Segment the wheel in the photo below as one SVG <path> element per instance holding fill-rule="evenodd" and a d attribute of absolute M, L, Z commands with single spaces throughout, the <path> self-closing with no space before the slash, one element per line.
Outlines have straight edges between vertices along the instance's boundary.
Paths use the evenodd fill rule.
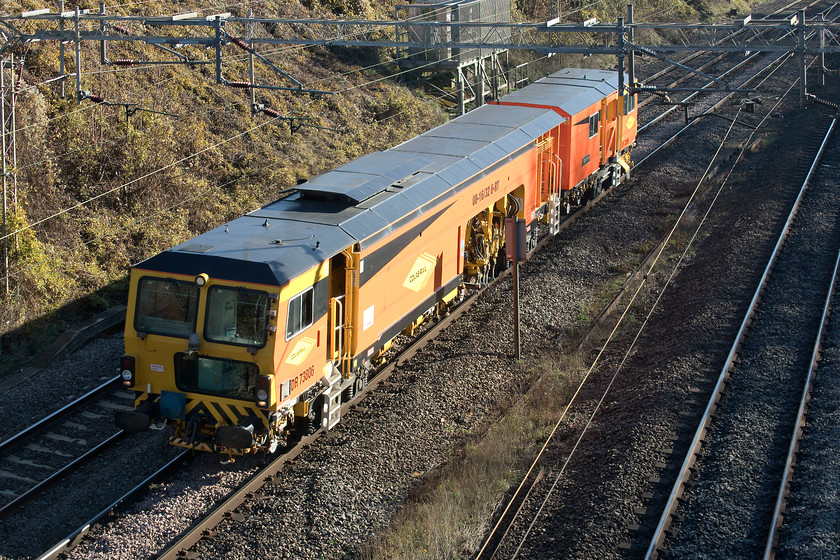
<path fill-rule="evenodd" d="M 567 199 L 566 201 L 565 200 L 562 204 L 562 208 L 564 215 L 568 216 L 571 212 L 571 206 Z"/>
<path fill-rule="evenodd" d="M 309 413 L 306 417 L 296 417 L 295 422 L 296 431 L 302 436 L 306 436 L 314 434 L 319 429 L 321 421 L 321 409 L 323 405 L 323 401 L 321 395 L 310 404 Z"/>
<path fill-rule="evenodd" d="M 355 383 L 351 384 L 342 391 L 342 403 L 347 403 L 351 401 L 354 397 L 356 393 Z"/>
<path fill-rule="evenodd" d="M 357 394 L 364 390 L 367 384 L 366 376 L 358 375 L 354 383 L 355 394 Z"/>
<path fill-rule="evenodd" d="M 510 267 L 510 263 L 511 262 L 507 261 L 505 247 L 503 246 L 500 250 L 497 256 L 495 264 L 495 274 L 497 277 Z"/>

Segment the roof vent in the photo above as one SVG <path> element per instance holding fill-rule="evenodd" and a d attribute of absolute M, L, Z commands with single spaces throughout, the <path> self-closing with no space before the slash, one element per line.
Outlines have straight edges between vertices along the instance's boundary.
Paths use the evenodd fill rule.
<path fill-rule="evenodd" d="M 266 218 L 263 224 L 264 227 L 269 227 L 270 223 L 268 218 Z"/>

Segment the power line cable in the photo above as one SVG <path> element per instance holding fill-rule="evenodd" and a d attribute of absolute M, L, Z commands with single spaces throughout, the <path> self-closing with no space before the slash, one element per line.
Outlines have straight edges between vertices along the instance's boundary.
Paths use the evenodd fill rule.
<path fill-rule="evenodd" d="M 483 546 L 476 557 L 477 558 L 482 554 L 499 528 L 504 517 L 510 509 L 516 497 L 521 491 L 530 475 L 534 470 L 563 421 L 582 390 L 584 385 L 592 373 L 612 341 L 642 289 L 646 284 L 648 275 L 657 265 L 668 242 L 672 237 L 691 204 L 695 198 L 703 181 L 707 176 L 725 141 L 735 123 L 734 118 L 724 138 L 720 144 L 716 152 L 692 194 L 665 239 L 659 251 L 653 260 L 644 278 L 633 294 L 629 302 L 592 363 L 573 394 L 569 402 L 564 408 L 559 419 L 541 447 L 527 472 L 523 477 L 522 481 L 485 541 Z M 564 473 L 567 466 L 587 430 L 590 426 L 595 414 L 605 399 L 617 376 L 630 354 L 643 329 L 653 312 L 653 307 L 649 312 L 647 317 L 640 327 L 629 349 L 625 352 L 624 357 L 614 373 L 610 382 L 604 392 L 590 418 L 568 456 L 543 502 L 532 520 L 530 525 L 514 554 L 514 559 L 528 535 L 559 479 Z M 761 81 L 760 85 L 770 78 L 781 66 L 780 64 L 771 74 Z M 665 284 L 656 301 L 658 303 L 668 283 Z M 676 265 L 668 281 L 670 282 L 677 269 Z M 782 99 L 790 92 L 791 86 Z M 774 111 L 775 108 L 768 113 L 768 117 Z M 687 254 L 688 246 L 682 255 Z M 699 227 L 692 240 L 699 232 Z M 740 107 L 737 114 L 740 114 Z"/>
<path fill-rule="evenodd" d="M 0 236 L 0 240 L 10 237 L 65 214 L 75 209 L 86 205 L 113 192 L 126 188 L 135 183 L 193 158 L 211 149 L 218 147 L 276 120 L 282 117 L 276 117 L 263 123 L 261 123 L 245 131 L 228 138 L 172 163 L 152 171 L 121 185 L 114 187 L 53 214 L 41 219 L 15 231 L 7 233 L 5 236 Z M 346 88 L 339 93 L 343 93 L 382 81 L 389 78 L 386 77 L 356 85 Z M 391 76 L 397 76 L 405 72 L 399 72 Z M 311 100 L 307 105 L 313 104 Z M 434 62 L 429 65 L 437 63 Z"/>
<path fill-rule="evenodd" d="M 128 229 L 131 227 L 143 222 L 149 221 L 173 209 L 194 201 L 208 195 L 232 184 L 245 179 L 252 175 L 277 166 L 282 162 L 278 161 L 265 167 L 260 168 L 259 170 L 250 172 L 219 185 L 211 187 L 203 192 L 186 199 L 180 201 L 146 216 L 133 218 L 130 223 L 89 240 L 84 241 L 74 247 L 66 249 L 70 251 L 75 251 L 81 248 L 96 242 L 101 241 L 107 237 Z M 26 267 L 11 272 L 0 278 L 2 280 L 15 277 L 39 265 L 56 259 L 53 255 L 30 264 Z"/>

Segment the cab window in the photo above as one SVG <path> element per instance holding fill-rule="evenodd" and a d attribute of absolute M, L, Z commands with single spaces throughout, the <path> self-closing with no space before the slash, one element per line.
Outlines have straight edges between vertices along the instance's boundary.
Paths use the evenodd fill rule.
<path fill-rule="evenodd" d="M 221 359 L 206 357 L 200 357 L 195 354 L 176 353 L 175 358 L 175 379 L 177 388 L 185 392 L 206 394 L 241 400 L 253 400 L 259 370 L 255 364 L 227 359 Z"/>
<path fill-rule="evenodd" d="M 632 112 L 636 107 L 636 94 L 627 94 L 623 97 L 624 103 L 624 114 L 626 115 Z"/>
<path fill-rule="evenodd" d="M 293 297 L 289 301 L 286 332 L 286 340 L 289 340 L 313 324 L 313 313 L 314 291 L 313 287 L 308 289 Z"/>
<path fill-rule="evenodd" d="M 600 118 L 601 116 L 600 111 L 599 111 L 589 117 L 589 138 L 591 138 L 598 134 Z"/>
<path fill-rule="evenodd" d="M 204 338 L 211 342 L 262 347 L 266 342 L 266 334 L 269 300 L 267 292 L 236 287 L 214 286 L 208 290 L 207 308 L 204 333 Z"/>
<path fill-rule="evenodd" d="M 143 277 L 138 284 L 138 295 L 135 309 L 134 324 L 135 331 L 153 334 L 183 338 L 188 338 L 195 329 L 197 315 L 198 289 L 192 281 L 182 281 L 169 278 L 163 278 Z"/>

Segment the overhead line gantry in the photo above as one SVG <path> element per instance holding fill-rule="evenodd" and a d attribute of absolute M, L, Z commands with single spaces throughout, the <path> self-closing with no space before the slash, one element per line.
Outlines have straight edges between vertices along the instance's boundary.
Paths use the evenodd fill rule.
<path fill-rule="evenodd" d="M 305 93 L 330 93 L 325 91 L 308 89 L 256 50 L 259 45 L 288 46 L 328 46 L 439 49 L 532 50 L 547 54 L 611 55 L 618 57 L 618 68 L 623 69 L 628 56 L 631 86 L 636 86 L 632 59 L 638 52 L 668 60 L 667 54 L 687 51 L 736 52 L 793 52 L 801 59 L 800 102 L 804 106 L 806 100 L 805 57 L 840 52 L 840 23 L 806 19 L 804 9 L 786 19 L 754 19 L 747 17 L 727 23 L 646 23 L 633 21 L 632 6 L 628 6 L 627 17 L 608 23 L 592 20 L 580 23 L 561 23 L 559 18 L 543 22 L 445 22 L 410 18 L 387 20 L 347 20 L 240 17 L 227 13 L 204 16 L 192 13 L 163 16 L 113 15 L 105 13 L 104 2 L 97 13 L 78 9 L 54 13 L 47 9 L 0 16 L 0 56 L 17 44 L 51 40 L 75 44 L 77 70 L 80 65 L 80 43 L 92 41 L 100 42 L 102 64 L 128 64 L 135 61 L 108 61 L 106 44 L 115 42 L 142 43 L 154 46 L 170 55 L 172 59 L 142 62 L 150 64 L 214 64 L 217 82 L 232 87 L 281 90 Z M 277 85 L 227 80 L 223 73 L 223 47 L 232 43 L 248 52 L 252 65 L 255 58 L 292 85 Z M 692 39 L 688 42 L 641 43 L 636 40 L 643 31 L 654 31 L 667 38 L 669 31 L 681 31 Z M 193 59 L 177 51 L 184 46 L 202 46 L 215 53 L 213 58 Z M 84 100 L 81 72 L 75 73 L 78 102 Z M 775 41 L 761 33 L 771 29 L 781 32 L 787 40 Z M 746 30 L 725 43 L 717 41 L 723 34 Z M 620 91 L 624 91 L 624 71 L 619 71 Z M 568 38 L 571 33 L 581 38 L 569 44 Z M 598 44 L 587 43 L 582 39 L 599 38 Z"/>

